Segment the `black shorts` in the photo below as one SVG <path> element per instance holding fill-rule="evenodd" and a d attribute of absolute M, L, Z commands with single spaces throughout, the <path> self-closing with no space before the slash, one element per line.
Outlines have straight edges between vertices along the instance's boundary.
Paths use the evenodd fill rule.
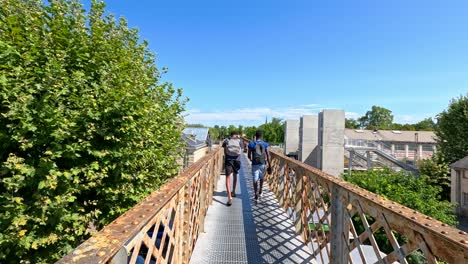
<path fill-rule="evenodd" d="M 225 168 L 226 176 L 228 176 L 232 173 L 236 173 L 237 174 L 241 166 L 240 161 L 238 160 L 226 160 L 225 164 Z"/>

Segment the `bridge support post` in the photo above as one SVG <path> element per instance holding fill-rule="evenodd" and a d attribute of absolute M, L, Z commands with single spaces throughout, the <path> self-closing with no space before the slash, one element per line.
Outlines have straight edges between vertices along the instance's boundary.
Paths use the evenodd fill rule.
<path fill-rule="evenodd" d="M 349 262 L 349 254 L 347 245 L 349 240 L 349 223 L 346 210 L 346 206 L 348 202 L 344 192 L 342 188 L 338 185 L 335 182 L 332 187 L 331 208 L 331 254 L 330 263 L 334 264 L 337 263 L 341 264 L 345 264 Z"/>
<path fill-rule="evenodd" d="M 367 164 L 367 168 L 368 170 L 372 169 L 371 153 L 370 151 L 366 151 Z"/>

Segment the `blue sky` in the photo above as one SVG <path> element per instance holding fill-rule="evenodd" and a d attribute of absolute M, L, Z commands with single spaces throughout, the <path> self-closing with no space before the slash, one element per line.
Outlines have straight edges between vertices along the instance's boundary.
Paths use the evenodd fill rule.
<path fill-rule="evenodd" d="M 315 113 L 324 108 L 344 109 L 349 117 L 362 116 L 373 104 L 392 109 L 396 121 L 414 123 L 424 118 L 434 116 L 445 109 L 451 98 L 468 93 L 468 1 L 396 0 L 389 1 L 361 0 L 324 1 L 312 0 L 299 1 L 253 0 L 222 1 L 218 0 L 172 1 L 151 0 L 125 1 L 107 0 L 108 11 L 127 18 L 130 26 L 138 28 L 142 38 L 149 41 L 151 49 L 157 53 L 157 67 L 169 67 L 169 72 L 163 78 L 184 89 L 184 94 L 191 99 L 187 106 L 187 121 L 191 123 L 252 125 L 264 122 L 266 117 L 296 118 L 302 114 Z"/>

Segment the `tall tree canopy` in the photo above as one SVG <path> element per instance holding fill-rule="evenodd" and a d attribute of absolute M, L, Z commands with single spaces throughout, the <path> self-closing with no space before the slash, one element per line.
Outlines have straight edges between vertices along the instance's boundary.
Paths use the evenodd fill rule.
<path fill-rule="evenodd" d="M 426 118 L 419 122 L 415 124 L 414 123 L 415 130 L 422 131 L 430 131 L 434 130 L 434 129 L 436 125 L 432 118 Z"/>
<path fill-rule="evenodd" d="M 359 123 L 358 121 L 354 119 L 350 119 L 346 118 L 345 121 L 345 128 L 354 129 L 358 129 L 359 127 Z"/>
<path fill-rule="evenodd" d="M 180 151 L 181 115 L 184 105 L 180 90 L 174 89 L 171 84 L 159 82 L 160 73 L 156 67 L 154 54 L 149 51 L 147 43 L 140 40 L 136 30 L 128 28 L 125 18 L 116 21 L 114 17 L 105 14 L 105 5 L 100 1 L 92 1 L 91 10 L 86 12 L 79 0 L 2 0 L 0 6 L 0 139 L 0 263 L 50 263 L 62 256 L 90 235 L 89 226 L 100 227 L 106 224 L 146 196 L 178 171 L 176 161 Z"/>
<path fill-rule="evenodd" d="M 264 136 L 263 140 L 264 140 L 272 144 L 284 143 L 284 122 L 279 118 L 277 118 L 273 117 L 270 123 L 266 123 L 258 127 L 258 129 L 263 131 L 264 132 Z"/>
<path fill-rule="evenodd" d="M 360 118 L 359 117 L 360 126 L 365 128 L 368 129 L 386 129 L 391 128 L 391 127 L 393 123 L 393 118 L 392 111 L 383 107 L 376 106 L 374 105 L 370 111 L 367 111 L 365 115 Z"/>
<path fill-rule="evenodd" d="M 438 121 L 435 129 L 435 133 L 438 138 L 437 140 L 438 144 L 438 149 L 448 163 L 452 163 L 468 155 L 468 94 L 452 100 L 447 110 L 445 110 L 436 117 Z"/>

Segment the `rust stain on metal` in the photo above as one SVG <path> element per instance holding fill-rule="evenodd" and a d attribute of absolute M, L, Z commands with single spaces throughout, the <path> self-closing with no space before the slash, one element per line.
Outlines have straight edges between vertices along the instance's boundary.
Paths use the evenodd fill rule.
<path fill-rule="evenodd" d="M 459 263 L 462 258 L 468 264 L 468 251 L 466 234 L 461 231 L 449 226 L 421 213 L 363 189 L 355 186 L 341 179 L 329 175 L 317 169 L 290 158 L 280 153 L 272 152 L 273 163 L 283 164 L 285 170 L 290 169 L 302 169 L 305 175 L 315 178 L 313 185 L 328 189 L 331 184 L 337 184 L 343 194 L 341 201 L 347 201 L 351 198 L 353 209 L 345 208 L 351 213 L 356 215 L 356 208 L 362 211 L 362 215 L 369 215 L 375 219 L 384 219 L 382 223 L 376 222 L 375 230 L 371 229 L 360 235 L 356 234 L 359 238 L 368 239 L 381 227 L 391 233 L 396 232 L 409 238 L 408 244 L 400 246 L 399 252 L 405 252 L 404 258 L 411 252 L 418 249 L 422 250 L 427 259 L 439 258 L 451 262 Z M 270 187 L 283 202 L 283 207 L 287 208 L 292 201 L 285 193 L 293 192 L 292 197 L 307 195 L 311 201 L 323 201 L 323 197 L 313 197 L 314 192 L 299 194 L 295 192 L 303 192 L 304 188 L 295 188 L 294 183 L 289 181 L 289 177 L 282 177 L 281 170 L 274 170 L 274 174 L 269 176 Z M 324 247 L 319 246 L 327 244 L 328 239 L 318 240 L 319 248 L 313 251 L 319 254 L 314 256 L 320 259 L 324 251 L 330 258 L 330 252 Z M 277 189 L 278 184 L 277 178 L 283 178 L 284 190 Z M 391 263 L 390 259 L 401 260 L 391 253 L 386 260 Z M 301 221 L 302 229 L 308 229 L 308 222 Z M 319 196 L 330 195 L 320 191 Z M 391 206 L 386 205 L 386 201 L 392 204 Z M 304 243 L 311 243 L 307 239 Z M 395 246 L 399 243 L 394 240 Z M 311 239 L 309 235 L 304 237 Z M 352 244 L 349 250 L 353 249 Z M 421 221 L 421 217 L 426 220 Z M 406 249 L 401 248 L 406 245 Z"/>
<path fill-rule="evenodd" d="M 450 262 L 468 261 L 468 240 L 465 233 L 413 210 L 348 183 L 341 179 L 329 175 L 317 169 L 276 152 L 271 152 L 274 171 L 267 179 L 271 189 L 279 196 L 292 192 L 292 196 L 283 196 L 282 206 L 287 207 L 302 199 L 300 210 L 316 208 L 325 206 L 331 194 L 331 186 L 338 187 L 342 195 L 340 200 L 346 202 L 348 213 L 361 216 L 369 215 L 377 220 L 369 226 L 367 219 L 362 219 L 367 225 L 365 233 L 353 234 L 356 238 L 350 245 L 349 251 L 356 247 L 357 239 L 374 239 L 372 234 L 382 228 L 388 233 L 396 232 L 408 238 L 408 243 L 399 247 L 395 252 L 405 252 L 403 258 L 412 251 L 420 249 L 428 259 L 440 258 Z M 131 247 L 139 248 L 146 236 L 146 230 L 156 223 L 168 223 L 167 216 L 161 210 L 174 210 L 184 215 L 176 224 L 177 234 L 165 232 L 163 236 L 174 237 L 176 242 L 175 252 L 179 252 L 174 263 L 187 263 L 189 259 L 198 235 L 199 226 L 204 219 L 208 203 L 200 201 L 200 192 L 214 181 L 206 179 L 212 174 L 209 164 L 219 170 L 222 156 L 221 149 L 216 149 L 180 174 L 109 225 L 104 228 L 105 232 L 99 232 L 91 239 L 85 242 L 58 263 L 104 263 L 110 260 L 124 244 L 130 241 Z M 319 258 L 331 254 L 326 246 L 331 240 L 318 229 L 311 235 L 303 233 L 304 242 L 309 243 L 312 236 L 321 236 L 322 240 L 317 241 L 320 249 L 315 257 Z M 290 177 L 284 177 L 284 194 L 280 188 L 277 180 L 282 172 L 281 165 Z M 309 225 L 303 214 L 297 227 L 303 230 L 309 230 Z M 390 254 L 383 260 L 391 262 L 400 259 L 394 254 Z M 294 178 L 308 183 L 303 188 L 299 188 Z M 389 239 L 397 246 L 395 239 L 391 235 Z M 178 193 L 183 206 L 179 207 Z M 310 200 L 315 201 L 311 207 Z M 191 190 L 183 186 L 191 186 Z M 202 197 L 209 197 L 205 193 Z M 393 205 L 389 207 L 387 201 Z"/>
<path fill-rule="evenodd" d="M 166 215 L 162 216 L 160 212 L 163 210 L 168 210 L 172 207 L 177 212 L 177 207 L 176 195 L 191 179 L 196 176 L 198 172 L 208 164 L 218 164 L 217 169 L 221 168 L 218 163 L 221 161 L 222 153 L 221 148 L 215 148 L 214 150 L 185 170 L 179 175 L 164 185 L 158 190 L 152 193 L 135 206 L 122 215 L 93 236 L 78 247 L 72 252 L 56 263 L 106 263 L 121 249 L 124 244 L 135 238 L 139 239 L 137 235 L 144 229 L 148 229 L 148 226 L 155 217 L 166 217 Z M 169 237 L 174 236 L 174 234 L 167 234 L 165 230 L 165 235 Z M 131 242 L 132 243 L 144 243 L 141 241 Z M 181 249 L 177 246 L 175 251 L 183 249 Z M 168 220 L 166 218 L 166 225 Z"/>

